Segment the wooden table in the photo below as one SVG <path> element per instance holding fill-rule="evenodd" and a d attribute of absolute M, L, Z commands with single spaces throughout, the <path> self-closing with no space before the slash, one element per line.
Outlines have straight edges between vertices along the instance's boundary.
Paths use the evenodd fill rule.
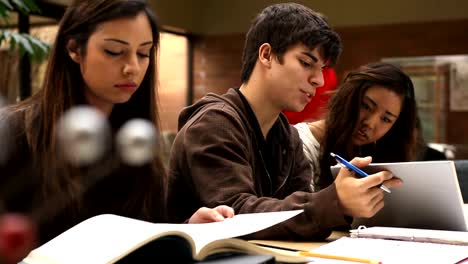
<path fill-rule="evenodd" d="M 283 249 L 303 251 L 309 251 L 323 245 L 336 240 L 342 237 L 350 235 L 348 232 L 338 231 L 334 231 L 326 240 L 322 241 L 301 242 L 289 241 L 267 240 L 252 240 L 248 241 L 256 244 L 268 246 Z"/>

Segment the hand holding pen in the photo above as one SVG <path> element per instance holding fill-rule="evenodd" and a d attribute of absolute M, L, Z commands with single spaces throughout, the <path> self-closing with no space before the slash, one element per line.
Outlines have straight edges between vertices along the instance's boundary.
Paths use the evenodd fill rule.
<path fill-rule="evenodd" d="M 338 200 L 338 204 L 343 210 L 344 215 L 350 216 L 356 218 L 368 218 L 373 216 L 384 207 L 385 199 L 385 193 L 379 188 L 384 182 L 386 187 L 392 188 L 401 185 L 401 180 L 397 178 L 389 171 L 383 170 L 373 174 L 363 177 L 349 168 L 362 168 L 368 166 L 372 161 L 371 157 L 360 158 L 356 157 L 351 161 L 346 163 L 353 165 L 348 167 L 343 164 L 347 164 L 340 161 L 340 164 L 348 169 L 341 169 L 335 179 L 334 183 Z"/>
<path fill-rule="evenodd" d="M 352 171 L 356 173 L 357 176 L 361 178 L 368 177 L 369 175 L 365 172 L 360 169 L 344 159 L 338 155 L 333 153 L 330 153 L 331 156 L 335 158 L 338 163 Z M 390 189 L 389 189 L 384 185 L 383 184 L 379 187 L 383 190 L 388 193 L 391 193 Z"/>

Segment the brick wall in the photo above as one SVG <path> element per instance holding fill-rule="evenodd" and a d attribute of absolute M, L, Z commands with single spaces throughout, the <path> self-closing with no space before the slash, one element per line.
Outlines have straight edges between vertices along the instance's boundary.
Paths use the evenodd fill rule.
<path fill-rule="evenodd" d="M 244 42 L 244 34 L 236 34 L 234 35 L 212 36 L 199 36 L 194 38 L 193 43 L 193 77 L 194 101 L 200 98 L 208 92 L 212 92 L 220 94 L 226 92 L 229 88 L 239 86 L 240 84 L 241 59 Z"/>

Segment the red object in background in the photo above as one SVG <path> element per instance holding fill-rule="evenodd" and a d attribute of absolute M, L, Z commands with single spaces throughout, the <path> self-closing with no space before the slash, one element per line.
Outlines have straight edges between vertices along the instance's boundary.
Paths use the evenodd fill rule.
<path fill-rule="evenodd" d="M 5 214 L 0 216 L 0 263 L 11 264 L 20 262 L 36 245 L 36 236 L 35 229 L 31 221 L 23 215 L 15 214 Z"/>
<path fill-rule="evenodd" d="M 324 86 L 318 87 L 315 94 L 310 101 L 301 112 L 282 111 L 286 116 L 291 124 L 296 124 L 300 122 L 307 121 L 313 121 L 321 119 L 326 112 L 326 108 L 329 100 L 331 96 L 330 91 L 335 90 L 337 86 L 337 77 L 335 71 L 331 68 L 326 68 L 321 72 L 323 72 L 324 82 Z"/>

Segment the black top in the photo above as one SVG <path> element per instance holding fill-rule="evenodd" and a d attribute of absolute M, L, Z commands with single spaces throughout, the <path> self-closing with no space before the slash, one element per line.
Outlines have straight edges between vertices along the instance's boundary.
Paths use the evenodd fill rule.
<path fill-rule="evenodd" d="M 273 182 L 277 177 L 272 177 L 269 175 L 277 175 L 279 172 L 278 162 L 274 162 L 280 150 L 280 142 L 282 142 L 283 135 L 281 132 L 281 126 L 280 122 L 275 122 L 271 129 L 269 131 L 265 140 L 259 123 L 253 110 L 244 95 L 239 91 L 241 90 L 237 89 L 236 90 L 240 97 L 247 112 L 247 117 L 254 130 L 256 139 L 260 152 L 260 160 L 264 167 L 270 180 L 272 181 L 272 186 L 276 186 L 276 182 Z"/>

